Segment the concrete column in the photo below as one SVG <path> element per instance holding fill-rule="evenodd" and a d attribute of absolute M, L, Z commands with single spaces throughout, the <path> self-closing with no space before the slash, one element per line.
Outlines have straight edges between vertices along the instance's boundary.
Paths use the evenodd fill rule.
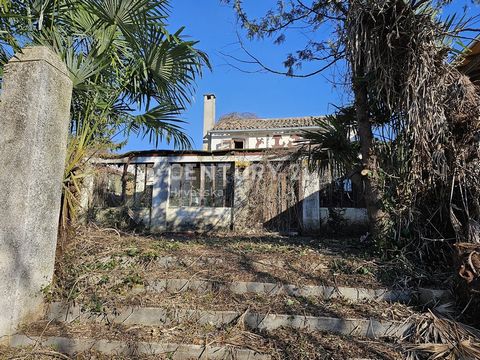
<path fill-rule="evenodd" d="M 214 94 L 205 94 L 204 97 L 204 113 L 203 136 L 203 150 L 211 151 L 211 137 L 209 133 L 213 128 L 215 124 L 216 102 L 216 98 Z"/>
<path fill-rule="evenodd" d="M 170 165 L 167 159 L 162 159 L 154 164 L 154 179 L 152 199 L 152 206 L 150 230 L 153 232 L 163 232 L 167 230 L 167 213 L 170 182 Z"/>
<path fill-rule="evenodd" d="M 251 183 L 249 180 L 251 179 L 248 166 L 251 164 L 235 164 L 234 193 L 234 205 L 232 209 L 232 221 L 234 230 L 241 230 L 252 224 L 252 219 L 249 218 L 248 193 L 250 189 Z"/>
<path fill-rule="evenodd" d="M 320 184 L 318 171 L 310 172 L 306 163 L 302 162 L 302 180 L 303 198 L 302 202 L 303 222 L 303 231 L 307 232 L 316 232 L 320 230 L 321 224 L 320 214 L 319 189 Z"/>
<path fill-rule="evenodd" d="M 0 165 L 0 341 L 7 339 L 3 336 L 12 334 L 21 322 L 34 320 L 42 314 L 43 302 L 41 290 L 51 282 L 53 276 L 63 174 L 64 173 L 72 87 L 66 67 L 58 57 L 46 47 L 28 47 L 20 54 L 12 58 L 4 68 L 3 84 L 0 106 L 0 153 L 2 158 Z"/>

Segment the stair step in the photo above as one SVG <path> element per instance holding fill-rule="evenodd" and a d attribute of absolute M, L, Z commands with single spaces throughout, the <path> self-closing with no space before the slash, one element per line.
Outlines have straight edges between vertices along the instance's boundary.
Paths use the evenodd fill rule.
<path fill-rule="evenodd" d="M 439 300 L 448 296 L 447 290 L 438 290 L 421 288 L 416 290 L 390 290 L 385 288 L 373 289 L 340 286 L 336 287 L 330 286 L 299 285 L 276 283 L 248 282 L 240 281 L 226 282 L 210 280 L 174 279 L 159 279 L 157 280 L 147 280 L 146 290 L 156 292 L 171 292 L 194 291 L 200 293 L 204 293 L 212 291 L 229 291 L 235 294 L 245 294 L 250 293 L 264 295 L 285 295 L 297 297 L 318 297 L 325 300 L 341 298 L 353 301 L 366 300 L 408 303 L 414 301 L 416 296 L 426 303 L 432 301 Z"/>
<path fill-rule="evenodd" d="M 349 274 L 337 273 L 319 263 L 306 265 L 305 269 L 301 270 L 296 266 L 275 258 L 256 260 L 252 258 L 246 258 L 242 260 L 236 255 L 228 253 L 229 258 L 211 257 L 207 255 L 200 255 L 196 258 L 191 256 L 156 256 L 151 259 L 143 259 L 141 255 L 135 257 L 121 256 L 109 256 L 96 259 L 94 263 L 85 263 L 90 267 L 96 267 L 95 272 L 97 276 L 110 274 L 113 270 L 116 275 L 127 274 L 133 270 L 146 277 L 153 273 L 156 278 L 171 278 L 197 280 L 209 279 L 219 283 L 231 282 L 281 284 L 289 285 L 293 284 L 307 288 L 318 286 L 326 288 L 326 292 L 333 288 L 342 289 L 347 295 L 343 297 L 350 298 L 351 289 L 358 289 L 366 295 L 360 295 L 360 298 L 371 299 L 377 299 L 380 293 L 388 301 L 410 301 L 412 290 L 393 289 L 383 287 L 378 282 L 371 284 L 365 276 L 360 274 Z M 435 292 L 435 298 L 444 297 L 446 291 L 441 289 L 428 289 L 429 293 Z M 418 289 L 417 293 L 424 290 Z"/>
<path fill-rule="evenodd" d="M 303 284 L 315 285 L 319 283 L 329 285 L 360 286 L 364 284 L 375 286 L 379 285 L 377 280 L 372 279 L 372 275 L 361 274 L 351 269 L 330 269 L 332 259 L 316 258 L 310 260 L 301 256 L 292 256 L 284 258 L 278 258 L 279 253 L 269 258 L 256 254 L 245 254 L 226 251 L 222 253 L 205 251 L 205 253 L 195 256 L 191 254 L 179 255 L 171 254 L 154 255 L 148 252 L 138 254 L 134 256 L 118 255 L 110 255 L 105 257 L 93 258 L 86 265 L 102 270 L 128 271 L 134 268 L 145 273 L 163 273 L 172 277 L 190 276 L 200 273 L 207 277 L 222 281 L 233 281 L 237 280 L 246 281 L 295 283 L 299 282 Z"/>
<path fill-rule="evenodd" d="M 28 346 L 37 344 L 44 347 L 52 346 L 59 352 L 72 355 L 78 353 L 94 350 L 107 355 L 124 355 L 128 356 L 149 355 L 163 356 L 167 359 L 183 360 L 190 359 L 214 359 L 257 360 L 267 360 L 272 359 L 270 355 L 262 354 L 253 350 L 234 347 L 234 346 L 207 346 L 188 344 L 162 343 L 146 342 L 141 341 L 133 343 L 115 340 L 70 338 L 64 337 L 44 337 L 20 335 L 14 335 L 11 340 L 11 346 L 16 347 Z"/>
<path fill-rule="evenodd" d="M 150 291 L 141 286 L 130 289 L 123 289 L 119 292 L 112 292 L 107 289 L 94 289 L 90 292 L 82 294 L 75 298 L 75 303 L 81 305 L 83 310 L 98 313 L 111 311 L 116 308 L 127 307 L 142 307 L 175 309 L 192 309 L 208 311 L 233 311 L 242 313 L 248 310 L 255 313 L 266 314 L 274 312 L 289 315 L 321 316 L 347 318 L 374 318 L 380 320 L 396 321 L 405 319 L 415 314 L 416 308 L 400 303 L 381 303 L 370 300 L 362 300 L 352 301 L 341 298 L 325 299 L 317 296 L 301 297 L 279 294 L 258 294 L 252 293 L 236 294 L 228 290 L 216 290 L 201 292 L 186 290 L 176 292 L 158 291 L 160 292 Z M 57 297 L 59 303 L 72 303 Z"/>
<path fill-rule="evenodd" d="M 185 321 L 195 321 L 199 324 L 209 324 L 217 327 L 239 322 L 245 324 L 249 329 L 271 331 L 283 327 L 305 330 L 318 331 L 325 331 L 340 334 L 372 338 L 383 337 L 401 337 L 411 325 L 407 322 L 391 321 L 380 321 L 373 319 L 352 319 L 321 316 L 310 316 L 267 313 L 263 314 L 247 311 L 243 313 L 236 311 L 213 311 L 189 309 L 177 309 L 158 307 L 128 307 L 117 309 L 113 312 L 98 314 L 84 312 L 80 306 L 70 306 L 60 303 L 51 304 L 47 313 L 47 319 L 53 321 L 63 321 L 69 323 L 75 321 L 89 321 L 104 322 L 128 325 L 159 326 L 178 323 Z"/>
<path fill-rule="evenodd" d="M 229 325 L 217 328 L 210 325 L 200 326 L 193 321 L 171 326 L 146 326 L 75 321 L 71 323 L 60 323 L 45 320 L 24 326 L 21 334 L 30 339 L 50 340 L 54 338 L 83 339 L 98 345 L 92 349 L 74 354 L 73 358 L 82 359 L 126 360 L 131 358 L 148 360 L 171 359 L 171 357 L 159 355 L 140 355 L 134 352 L 139 342 L 144 350 L 144 344 L 159 344 L 165 347 L 174 346 L 177 350 L 177 345 L 188 348 L 193 344 L 195 349 L 202 349 L 206 345 L 210 348 L 230 349 L 229 353 L 240 354 L 250 350 L 254 355 L 249 355 L 251 359 L 261 358 L 282 360 L 301 359 L 385 359 L 395 360 L 402 358 L 398 344 L 392 339 L 372 339 L 322 332 L 282 328 L 271 331 L 250 331 L 240 324 Z M 55 350 L 70 353 L 75 349 L 56 346 L 48 346 L 48 343 L 27 346 L 19 341 L 19 347 L 3 353 L 0 346 L 0 358 L 11 358 L 16 355 L 20 358 L 30 354 L 33 348 L 39 351 Z M 110 344 L 114 341 L 129 345 L 129 350 L 134 356 L 117 354 L 111 355 L 104 355 L 95 350 L 109 350 Z M 177 352 L 175 359 L 191 359 L 191 357 Z M 220 350 L 219 357 L 231 358 Z"/>

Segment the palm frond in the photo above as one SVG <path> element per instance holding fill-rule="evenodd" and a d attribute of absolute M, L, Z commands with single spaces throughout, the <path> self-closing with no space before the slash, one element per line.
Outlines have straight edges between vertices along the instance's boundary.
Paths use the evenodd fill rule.
<path fill-rule="evenodd" d="M 159 105 L 140 115 L 134 116 L 131 117 L 131 121 L 125 133 L 143 134 L 144 137 L 148 136 L 150 142 L 154 143 L 157 148 L 160 141 L 165 141 L 170 144 L 172 141 L 175 148 L 186 149 L 191 147 L 191 139 L 185 132 L 181 125 L 185 123 L 185 122 L 177 118 L 181 110 L 180 108 L 176 108 L 169 105 Z"/>
<path fill-rule="evenodd" d="M 480 358 L 480 331 L 467 325 L 460 323 L 448 318 L 437 317 L 432 311 L 422 316 L 410 330 L 405 339 L 409 342 L 404 346 L 407 360 L 415 360 L 424 359 L 424 355 L 427 355 L 429 359 L 435 359 L 456 360 L 458 359 L 471 360 Z"/>
<path fill-rule="evenodd" d="M 135 54 L 132 58 L 132 71 L 129 75 L 130 81 L 126 94 L 135 102 L 147 107 L 153 99 L 162 102 L 169 101 L 180 107 L 185 107 L 191 100 L 194 89 L 192 85 L 198 77 L 202 75 L 202 67 L 210 66 L 207 56 L 202 52 L 194 48 L 195 42 L 184 41 L 181 37 L 181 31 L 169 36 L 164 29 L 157 27 L 152 29 L 148 29 L 142 26 L 137 26 L 138 33 L 132 34 L 128 39 Z"/>
<path fill-rule="evenodd" d="M 307 131 L 303 134 L 306 144 L 303 148 L 307 150 L 308 157 L 311 164 L 320 168 L 324 168 L 333 161 L 347 169 L 351 169 L 359 163 L 359 145 L 355 138 L 355 116 L 353 107 L 347 107 L 345 108 L 340 108 L 336 114 L 327 116 L 316 120 L 316 125 L 321 129 L 313 131 Z"/>
<path fill-rule="evenodd" d="M 159 20 L 167 16 L 167 5 L 166 1 L 136 0 L 86 0 L 83 2 L 86 9 L 93 14 L 98 17 L 98 23 L 102 24 L 117 25 L 115 26 L 125 27 L 129 25 L 134 25 L 138 19 L 147 20 L 150 24 Z"/>

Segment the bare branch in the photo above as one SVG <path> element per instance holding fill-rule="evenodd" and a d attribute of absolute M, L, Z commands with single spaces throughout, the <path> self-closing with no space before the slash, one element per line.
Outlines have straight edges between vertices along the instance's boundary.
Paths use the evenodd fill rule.
<path fill-rule="evenodd" d="M 294 74 L 287 71 L 280 71 L 272 68 L 266 65 L 257 57 L 247 50 L 240 38 L 238 34 L 239 43 L 242 49 L 253 61 L 247 61 L 243 60 L 240 62 L 251 64 L 255 64 L 259 66 L 264 70 L 276 74 L 296 78 L 304 78 L 311 77 L 320 73 L 326 70 L 332 66 L 343 57 L 344 51 L 340 52 L 337 54 L 332 54 L 324 59 L 333 58 L 328 63 L 315 71 L 305 74 Z M 230 56 L 232 58 L 236 57 Z"/>

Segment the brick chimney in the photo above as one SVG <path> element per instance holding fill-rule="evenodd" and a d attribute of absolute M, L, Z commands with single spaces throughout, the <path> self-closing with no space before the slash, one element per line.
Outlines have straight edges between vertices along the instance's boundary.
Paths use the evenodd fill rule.
<path fill-rule="evenodd" d="M 216 98 L 214 94 L 205 94 L 204 97 L 204 114 L 203 137 L 203 150 L 211 150 L 210 147 L 211 147 L 210 140 L 209 131 L 212 130 L 215 124 Z"/>

